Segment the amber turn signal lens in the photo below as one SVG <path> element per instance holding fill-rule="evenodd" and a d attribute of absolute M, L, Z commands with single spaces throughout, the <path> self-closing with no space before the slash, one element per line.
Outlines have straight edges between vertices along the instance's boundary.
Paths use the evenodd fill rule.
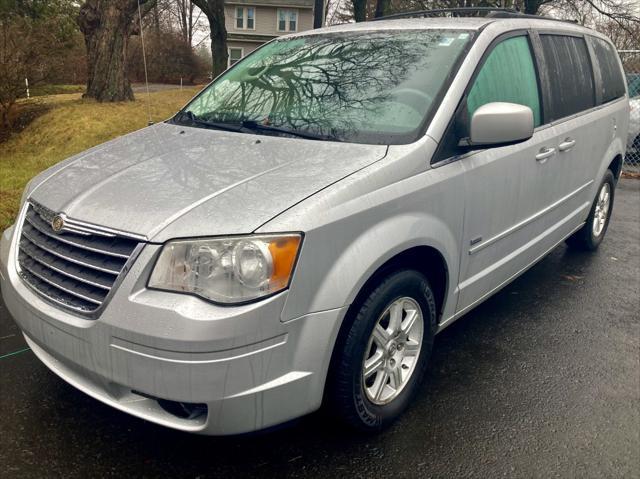
<path fill-rule="evenodd" d="M 301 239 L 298 235 L 278 238 L 269 243 L 268 249 L 272 256 L 273 264 L 273 272 L 270 278 L 270 286 L 274 289 L 280 289 L 288 286 L 291 274 L 296 260 Z"/>

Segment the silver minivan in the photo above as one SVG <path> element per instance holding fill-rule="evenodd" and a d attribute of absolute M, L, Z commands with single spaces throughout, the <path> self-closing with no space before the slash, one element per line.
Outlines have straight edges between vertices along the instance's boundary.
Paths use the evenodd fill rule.
<path fill-rule="evenodd" d="M 480 18 L 434 18 L 410 13 L 403 18 L 337 26 L 280 37 L 258 49 L 217 78 L 173 118 L 85 151 L 40 174 L 27 185 L 16 224 L 3 233 L 1 255 L 2 295 L 35 355 L 64 380 L 104 403 L 144 419 L 179 430 L 218 435 L 242 433 L 277 425 L 326 406 L 339 418 L 360 430 L 377 431 L 403 412 L 420 386 L 436 334 L 518 276 L 565 240 L 570 247 L 595 250 L 606 234 L 627 137 L 629 102 L 619 58 L 611 42 L 598 33 L 573 24 L 516 14 L 496 14 Z"/>

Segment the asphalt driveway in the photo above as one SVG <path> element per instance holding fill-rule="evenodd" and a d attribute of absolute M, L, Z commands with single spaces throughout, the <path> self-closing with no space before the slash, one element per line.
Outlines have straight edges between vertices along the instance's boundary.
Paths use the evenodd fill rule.
<path fill-rule="evenodd" d="M 158 477 L 381 477 L 640 477 L 640 180 L 623 180 L 618 187 L 614 215 L 607 237 L 597 254 L 574 253 L 561 246 L 527 273 L 437 337 L 431 367 L 417 402 L 390 430 L 374 438 L 347 434 L 321 414 L 314 414 L 280 431 L 246 437 L 208 438 L 171 431 L 125 415 L 84 395 L 50 373 L 29 351 L 4 306 L 0 301 L 0 477 Z"/>

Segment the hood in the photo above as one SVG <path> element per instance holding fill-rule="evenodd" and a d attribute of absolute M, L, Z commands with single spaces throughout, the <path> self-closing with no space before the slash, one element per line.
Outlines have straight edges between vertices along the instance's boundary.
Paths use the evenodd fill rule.
<path fill-rule="evenodd" d="M 186 127 L 163 123 L 127 135 L 86 151 L 44 172 L 32 182 L 31 198 L 54 211 L 64 213 L 70 218 L 141 235 L 156 242 L 178 237 L 250 233 L 275 216 L 323 188 L 384 157 L 387 147 L 379 145 L 363 145 L 237 133 Z"/>

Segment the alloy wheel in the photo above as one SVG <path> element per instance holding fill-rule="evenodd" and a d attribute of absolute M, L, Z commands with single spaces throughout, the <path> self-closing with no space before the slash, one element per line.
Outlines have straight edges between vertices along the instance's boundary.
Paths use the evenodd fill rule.
<path fill-rule="evenodd" d="M 378 318 L 369 339 L 363 362 L 362 373 L 363 388 L 366 396 L 371 402 L 377 405 L 384 405 L 389 403 L 397 397 L 409 381 L 415 370 L 420 353 L 424 332 L 424 316 L 418 303 L 410 297 L 403 297 L 393 301 Z"/>
<path fill-rule="evenodd" d="M 592 232 L 595 237 L 599 237 L 602 233 L 605 227 L 609 214 L 611 195 L 610 183 L 605 182 L 600 189 L 596 203 L 592 226 Z"/>

